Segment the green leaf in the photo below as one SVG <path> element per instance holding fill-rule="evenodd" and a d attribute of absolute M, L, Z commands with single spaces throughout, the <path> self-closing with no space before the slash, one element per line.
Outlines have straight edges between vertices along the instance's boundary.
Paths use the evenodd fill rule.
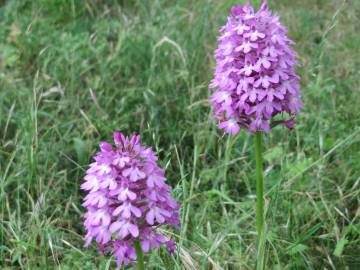
<path fill-rule="evenodd" d="M 298 253 L 300 253 L 308 249 L 308 247 L 306 245 L 302 244 L 298 243 L 300 244 L 294 244 L 288 247 L 286 251 L 286 253 L 290 255 L 294 255 Z"/>
<path fill-rule="evenodd" d="M 275 161 L 279 160 L 282 155 L 284 154 L 283 152 L 283 148 L 280 146 L 276 146 L 267 151 L 266 152 L 264 155 L 264 159 L 269 162 Z"/>
<path fill-rule="evenodd" d="M 337 243 L 336 247 L 333 253 L 333 255 L 338 256 L 336 257 L 340 257 L 341 256 L 345 246 L 349 241 L 347 240 L 346 236 L 343 236 Z"/>
<path fill-rule="evenodd" d="M 312 163 L 312 159 L 310 158 L 305 158 L 297 160 L 295 162 L 289 163 L 286 167 L 287 171 L 288 170 L 286 174 L 289 178 L 290 177 L 297 174 L 305 171 L 308 166 Z"/>
<path fill-rule="evenodd" d="M 80 165 L 84 165 L 87 161 L 88 151 L 87 152 L 87 147 L 86 143 L 82 140 L 78 138 L 74 138 L 73 141 L 73 146 L 75 150 L 77 156 L 77 160 Z"/>

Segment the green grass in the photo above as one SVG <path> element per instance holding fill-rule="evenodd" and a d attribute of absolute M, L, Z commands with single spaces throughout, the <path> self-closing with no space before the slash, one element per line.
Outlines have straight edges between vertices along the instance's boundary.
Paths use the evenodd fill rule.
<path fill-rule="evenodd" d="M 115 269 L 114 258 L 99 255 L 94 247 L 83 249 L 82 200 L 83 194 L 79 189 L 85 169 L 100 140 L 110 140 L 113 130 L 141 134 L 145 143 L 156 148 L 178 201 L 182 203 L 182 227 L 177 255 L 171 258 L 163 249 L 145 257 L 150 269 L 254 269 L 256 254 L 255 183 L 255 162 L 252 136 L 244 132 L 234 138 L 224 137 L 209 118 L 211 114 L 208 99 L 210 92 L 207 88 L 214 64 L 212 53 L 216 45 L 217 30 L 224 22 L 232 4 L 242 1 L 188 0 L 121 1 L 109 0 L 8 0 L 0 3 L 0 269 Z M 267 238 L 267 269 L 360 269 L 360 206 L 359 202 L 360 178 L 360 49 L 360 2 L 356 0 L 269 0 L 271 8 L 277 12 L 289 29 L 289 36 L 295 40 L 301 65 L 298 69 L 301 78 L 305 107 L 297 122 L 297 128 L 292 133 L 279 127 L 264 137 Z"/>

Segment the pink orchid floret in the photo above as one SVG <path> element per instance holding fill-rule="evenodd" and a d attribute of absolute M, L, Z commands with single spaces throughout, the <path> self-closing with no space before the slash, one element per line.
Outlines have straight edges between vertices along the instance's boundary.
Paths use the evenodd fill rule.
<path fill-rule="evenodd" d="M 232 12 L 225 26 L 221 28 L 218 47 L 215 51 L 216 66 L 214 77 L 208 87 L 217 89 L 210 98 L 214 109 L 214 115 L 220 122 L 218 127 L 230 134 L 237 134 L 242 126 L 252 132 L 262 131 L 269 132 L 274 125 L 269 122 L 277 115 L 290 115 L 281 121 L 275 121 L 291 129 L 295 126 L 293 120 L 303 106 L 298 77 L 294 71 L 297 64 L 295 51 L 290 46 L 295 43 L 287 38 L 287 29 L 279 21 L 279 17 L 272 14 L 269 10 L 267 4 L 263 3 L 256 13 L 250 4 L 232 7 Z"/>
<path fill-rule="evenodd" d="M 96 153 L 94 157 L 95 162 L 91 163 L 80 188 L 88 192 L 84 199 L 83 205 L 87 210 L 84 223 L 87 233 L 85 237 L 85 246 L 89 245 L 94 240 L 98 245 L 101 252 L 108 252 L 116 257 L 118 266 L 127 265 L 136 260 L 136 254 L 134 248 L 134 242 L 138 240 L 144 252 L 150 252 L 150 247 L 159 248 L 162 244 L 172 253 L 175 249 L 175 242 L 159 232 L 158 228 L 164 225 L 169 225 L 175 228 L 179 229 L 179 205 L 171 196 L 171 187 L 166 184 L 165 172 L 157 164 L 157 157 L 151 148 L 144 147 L 140 143 L 140 136 L 135 135 L 130 138 L 126 137 L 119 132 L 114 132 L 114 146 L 106 142 L 100 143 L 100 152 Z"/>

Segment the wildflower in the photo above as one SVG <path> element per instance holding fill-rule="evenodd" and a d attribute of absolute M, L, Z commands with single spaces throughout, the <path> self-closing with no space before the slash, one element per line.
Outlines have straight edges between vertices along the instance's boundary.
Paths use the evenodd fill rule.
<path fill-rule="evenodd" d="M 175 242 L 159 232 L 157 228 L 166 224 L 179 228 L 179 205 L 170 195 L 171 187 L 167 185 L 164 171 L 157 164 L 157 157 L 151 148 L 144 147 L 140 143 L 140 136 L 135 135 L 130 138 L 124 136 L 118 132 L 114 132 L 115 147 L 106 142 L 100 143 L 100 152 L 96 153 L 94 157 L 95 162 L 91 163 L 80 188 L 88 192 L 84 199 L 83 206 L 87 208 L 84 224 L 87 231 L 85 238 L 85 246 L 89 245 L 94 240 L 98 244 L 100 251 L 110 253 L 116 257 L 118 266 L 127 265 L 137 259 L 134 247 L 135 242 L 139 242 L 143 252 L 150 252 L 150 247 L 159 248 L 162 244 L 172 253 L 175 248 Z"/>
<path fill-rule="evenodd" d="M 256 13 L 250 4 L 232 7 L 232 12 L 225 26 L 221 28 L 218 47 L 215 51 L 216 66 L 214 77 L 208 87 L 216 89 L 211 98 L 211 102 L 214 108 L 214 116 L 220 121 L 219 128 L 223 129 L 225 133 L 235 134 L 239 132 L 241 126 L 253 132 L 262 131 L 268 132 L 273 125 L 269 122 L 277 115 L 285 113 L 290 116 L 279 122 L 290 129 L 294 127 L 294 116 L 299 113 L 303 105 L 300 92 L 299 81 L 294 69 L 296 65 L 296 54 L 291 47 L 293 43 L 287 36 L 287 29 L 279 23 L 279 17 L 272 14 L 269 10 L 267 4 L 263 3 Z"/>

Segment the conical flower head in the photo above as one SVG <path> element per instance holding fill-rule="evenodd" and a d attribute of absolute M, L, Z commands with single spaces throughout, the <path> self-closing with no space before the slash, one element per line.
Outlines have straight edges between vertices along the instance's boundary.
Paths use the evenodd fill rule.
<path fill-rule="evenodd" d="M 225 133 L 237 134 L 242 126 L 252 132 L 261 131 L 269 132 L 272 118 L 278 114 L 287 113 L 289 117 L 279 121 L 291 129 L 294 125 L 293 119 L 303 106 L 299 84 L 299 79 L 294 70 L 297 63 L 295 51 L 290 47 L 293 43 L 287 36 L 287 30 L 279 21 L 279 17 L 272 14 L 268 9 L 267 3 L 263 3 L 256 13 L 250 4 L 233 7 L 226 25 L 220 29 L 219 43 L 215 53 L 216 65 L 214 78 L 208 87 L 217 89 L 211 96 L 211 100 L 214 110 L 214 115 L 220 122 L 218 127 L 224 129 Z"/>
<path fill-rule="evenodd" d="M 119 267 L 124 263 L 128 264 L 136 260 L 136 254 L 133 247 L 134 241 L 139 241 L 144 252 L 149 252 L 150 247 L 157 248 L 164 244 L 170 252 L 174 250 L 175 243 L 159 232 L 156 228 L 168 224 L 178 229 L 179 223 L 179 205 L 171 196 L 171 187 L 167 185 L 164 171 L 157 164 L 157 157 L 151 148 L 144 147 L 140 143 L 140 136 L 135 135 L 129 138 L 118 132 L 114 132 L 114 145 L 104 142 L 100 143 L 100 152 L 95 154 L 94 161 L 86 172 L 81 188 L 87 192 L 83 205 L 87 210 L 84 223 L 87 233 L 85 237 L 87 247 L 94 239 L 102 252 L 109 252 L 116 257 Z"/>

